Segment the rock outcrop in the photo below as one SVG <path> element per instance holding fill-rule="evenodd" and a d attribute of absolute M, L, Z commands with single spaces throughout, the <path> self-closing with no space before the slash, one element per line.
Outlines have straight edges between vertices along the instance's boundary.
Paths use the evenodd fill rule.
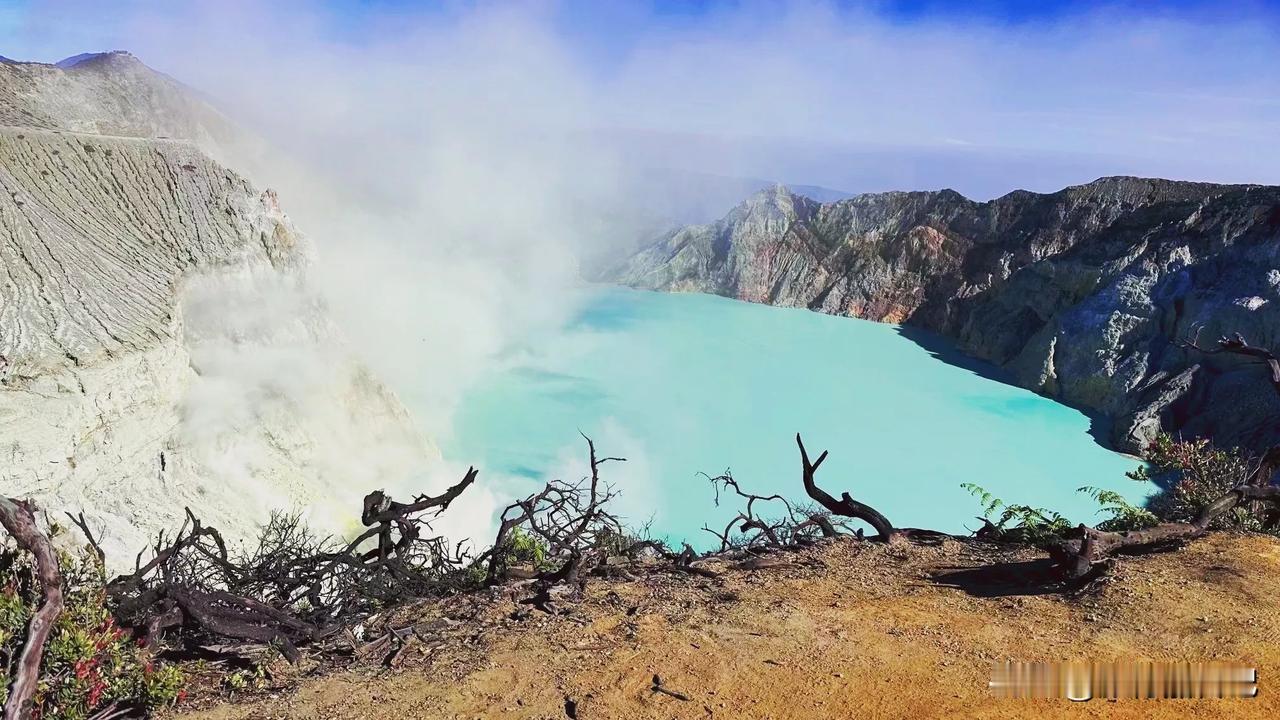
<path fill-rule="evenodd" d="M 80 59 L 69 68 L 23 63 L 0 63 L 0 137 L 0 493 L 34 499 L 53 516 L 83 510 L 113 560 L 128 562 L 160 528 L 177 529 L 186 504 L 236 539 L 250 534 L 270 510 L 306 510 L 315 524 L 340 531 L 369 489 L 402 487 L 439 454 L 417 430 L 400 402 L 353 357 L 306 279 L 312 249 L 281 210 L 272 191 L 262 191 L 209 157 L 200 147 L 220 140 L 221 116 L 130 56 L 111 54 Z"/>
<path fill-rule="evenodd" d="M 1114 177 L 1048 194 L 1017 191 L 988 202 L 974 202 L 953 191 L 877 193 L 821 205 L 779 187 L 755 195 L 716 223 L 672 231 L 606 274 L 606 278 L 638 288 L 715 293 L 740 299 L 913 326 L 951 337 L 963 352 L 1006 368 L 1016 383 L 1111 419 L 1111 443 L 1120 450 L 1139 450 L 1161 429 L 1258 450 L 1280 442 L 1280 401 L 1260 365 L 1232 355 L 1206 355 L 1183 348 L 1178 341 L 1198 333 L 1206 346 L 1224 334 L 1239 332 L 1253 344 L 1280 349 L 1280 188 Z"/>
<path fill-rule="evenodd" d="M 172 138 L 190 141 L 220 160 L 224 160 L 219 151 L 222 147 L 248 141 L 247 135 L 196 92 L 175 80 L 148 67 L 127 51 L 81 54 L 56 64 L 9 62 L 0 63 L 0 125 L 136 138 Z"/>

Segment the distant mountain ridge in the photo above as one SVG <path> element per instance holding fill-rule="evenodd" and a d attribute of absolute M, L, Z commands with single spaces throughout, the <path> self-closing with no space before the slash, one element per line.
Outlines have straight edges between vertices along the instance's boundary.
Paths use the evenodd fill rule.
<path fill-rule="evenodd" d="M 113 51 L 80 53 L 63 59 L 53 64 L 60 69 L 69 69 L 84 62 L 94 60 L 108 60 L 113 56 L 118 56 L 126 58 L 133 58 L 132 54 L 122 50 L 117 50 Z"/>
<path fill-rule="evenodd" d="M 1017 191 L 987 202 L 974 202 L 951 190 L 875 193 L 823 204 L 778 187 L 756 194 L 715 223 L 673 230 L 608 272 L 606 278 L 641 289 L 708 292 L 746 300 L 915 326 L 953 338 L 964 352 L 1005 367 L 1019 384 L 1113 419 L 1111 442 L 1120 449 L 1139 450 L 1160 430 L 1211 436 L 1220 443 L 1260 449 L 1280 441 L 1280 403 L 1260 367 L 1237 357 L 1201 354 L 1181 347 L 1179 340 L 1199 333 L 1204 343 L 1237 331 L 1254 344 L 1280 348 L 1280 188 L 1113 177 L 1047 194 Z"/>
<path fill-rule="evenodd" d="M 622 257 L 635 253 L 651 241 L 654 236 L 687 225 L 714 221 L 741 202 L 742 198 L 773 186 L 776 182 L 758 178 L 725 175 L 665 167 L 641 167 L 622 174 L 617 192 L 595 197 L 588 192 L 581 201 L 585 209 L 599 216 L 598 224 L 589 241 L 576 249 L 580 270 L 588 277 L 598 276 Z M 827 201 L 852 197 L 851 193 L 813 185 L 791 185 L 792 192 L 819 201 Z"/>
<path fill-rule="evenodd" d="M 219 161 L 227 161 L 223 149 L 244 141 L 246 135 L 222 113 L 187 86 L 148 67 L 129 52 L 117 51 L 78 54 L 53 64 L 7 60 L 0 76 L 0 125 L 111 136 L 146 138 L 171 138 L 189 140 Z"/>

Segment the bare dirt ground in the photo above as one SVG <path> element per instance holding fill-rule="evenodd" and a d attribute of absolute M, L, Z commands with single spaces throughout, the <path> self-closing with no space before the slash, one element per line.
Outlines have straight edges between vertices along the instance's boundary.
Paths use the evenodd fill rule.
<path fill-rule="evenodd" d="M 230 700 L 205 697 L 180 715 L 211 720 L 286 718 L 566 718 L 622 720 L 632 718 L 997 718 L 1066 717 L 1157 718 L 1280 718 L 1280 541 L 1269 537 L 1212 535 L 1176 552 L 1121 559 L 1109 580 L 1073 597 L 1046 592 L 1020 578 L 1040 570 L 1039 553 L 970 542 L 883 546 L 845 539 L 782 557 L 785 565 L 752 570 L 726 568 L 720 579 L 664 574 L 590 584 L 584 602 L 561 604 L 562 615 L 550 615 L 501 597 L 439 603 L 402 611 L 391 625 L 443 628 L 438 636 L 424 629 L 389 668 L 365 665 L 279 682 L 281 687 Z M 996 659 L 1040 661 L 1141 659 L 1242 662 L 1259 668 L 1259 698 L 1238 700 L 1091 701 L 994 699 L 986 686 Z M 674 695 L 653 690 L 655 674 Z"/>

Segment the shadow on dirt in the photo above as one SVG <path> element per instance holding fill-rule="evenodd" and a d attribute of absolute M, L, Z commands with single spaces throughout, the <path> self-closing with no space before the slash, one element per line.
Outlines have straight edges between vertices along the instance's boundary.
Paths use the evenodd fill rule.
<path fill-rule="evenodd" d="M 1054 571 L 1053 562 L 1047 558 L 1028 561 L 1009 562 L 973 568 L 942 568 L 930 575 L 931 582 L 941 586 L 957 588 L 974 597 L 987 598 L 1014 596 L 1057 594 L 1070 589 Z"/>

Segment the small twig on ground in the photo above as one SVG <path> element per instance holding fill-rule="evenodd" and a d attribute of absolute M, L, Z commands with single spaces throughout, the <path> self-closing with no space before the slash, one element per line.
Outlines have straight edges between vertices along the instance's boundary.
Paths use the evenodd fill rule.
<path fill-rule="evenodd" d="M 682 701 L 691 701 L 690 697 L 682 693 L 669 689 L 664 686 L 661 677 L 657 674 L 653 674 L 651 691 L 655 693 L 660 693 Z"/>

